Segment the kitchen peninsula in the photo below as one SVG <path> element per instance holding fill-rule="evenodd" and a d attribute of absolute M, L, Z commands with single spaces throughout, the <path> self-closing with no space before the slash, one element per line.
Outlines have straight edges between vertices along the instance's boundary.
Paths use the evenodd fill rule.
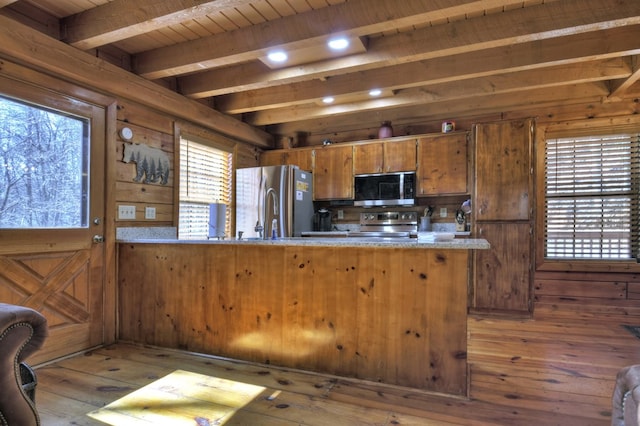
<path fill-rule="evenodd" d="M 239 241 L 235 240 L 208 241 L 148 240 L 119 241 L 120 336 L 122 340 L 205 353 L 231 358 L 363 379 L 463 396 L 467 396 L 467 297 L 471 251 L 490 247 L 484 239 L 461 239 L 426 244 L 409 238 L 389 240 L 337 238 L 323 239 L 293 238 L 278 240 Z"/>

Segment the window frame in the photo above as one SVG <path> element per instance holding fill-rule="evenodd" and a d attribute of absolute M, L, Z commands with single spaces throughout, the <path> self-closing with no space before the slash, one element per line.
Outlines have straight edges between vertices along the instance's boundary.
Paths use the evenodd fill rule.
<path fill-rule="evenodd" d="M 536 264 L 535 271 L 588 272 L 604 272 L 613 273 L 620 272 L 635 273 L 640 272 L 640 263 L 634 259 L 549 259 L 545 258 L 546 185 L 546 172 L 545 168 L 547 139 L 593 136 L 623 133 L 640 133 L 640 116 L 584 120 L 569 122 L 554 122 L 539 127 L 535 135 L 535 160 L 536 207 L 535 222 L 536 248 L 535 252 Z"/>
<path fill-rule="evenodd" d="M 174 211 L 175 223 L 178 239 L 180 235 L 180 206 L 181 202 L 180 191 L 182 183 L 180 166 L 181 162 L 181 139 L 186 139 L 209 147 L 215 149 L 228 152 L 231 156 L 231 180 L 230 197 L 226 212 L 227 219 L 226 223 L 227 233 L 226 238 L 232 237 L 232 233 L 234 228 L 233 218 L 235 181 L 234 176 L 237 165 L 237 142 L 215 132 L 184 122 L 176 122 L 174 126 L 175 163 L 177 166 L 174 176 L 175 180 L 174 195 Z"/>

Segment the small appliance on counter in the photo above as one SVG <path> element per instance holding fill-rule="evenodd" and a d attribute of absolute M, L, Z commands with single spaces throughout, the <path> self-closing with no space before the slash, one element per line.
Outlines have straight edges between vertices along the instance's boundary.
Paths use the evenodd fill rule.
<path fill-rule="evenodd" d="M 236 169 L 236 235 L 242 235 L 242 239 L 265 239 L 300 236 L 302 232 L 311 231 L 314 214 L 312 196 L 312 177 L 311 173 L 304 171 L 293 165 L 284 165 Z"/>
<path fill-rule="evenodd" d="M 313 217 L 313 231 L 318 232 L 328 232 L 332 230 L 331 211 L 324 209 L 320 209 L 316 211 Z"/>

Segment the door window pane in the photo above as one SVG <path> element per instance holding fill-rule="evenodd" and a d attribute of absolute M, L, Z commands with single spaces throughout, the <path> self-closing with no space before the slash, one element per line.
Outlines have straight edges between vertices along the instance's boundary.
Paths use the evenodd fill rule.
<path fill-rule="evenodd" d="M 7 229 L 64 228 L 84 228 L 88 227 L 89 149 L 89 120 L 4 97 L 0 97 L 0 228 Z"/>

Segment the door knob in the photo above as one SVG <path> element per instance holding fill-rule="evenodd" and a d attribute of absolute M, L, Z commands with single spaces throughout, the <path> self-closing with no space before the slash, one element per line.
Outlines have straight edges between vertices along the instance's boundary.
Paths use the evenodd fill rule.
<path fill-rule="evenodd" d="M 94 243 L 103 243 L 104 241 L 104 237 L 101 235 L 94 235 L 92 240 L 93 240 Z"/>

